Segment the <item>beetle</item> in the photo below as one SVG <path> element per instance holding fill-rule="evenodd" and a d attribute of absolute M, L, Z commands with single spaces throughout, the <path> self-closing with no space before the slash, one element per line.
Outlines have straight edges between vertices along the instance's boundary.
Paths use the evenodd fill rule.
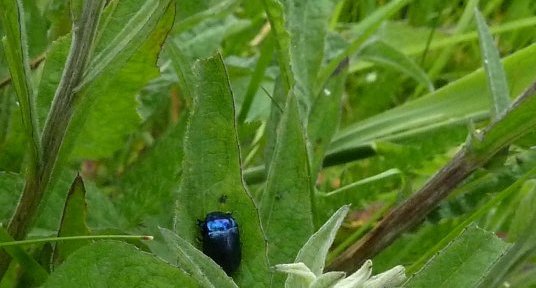
<path fill-rule="evenodd" d="M 198 220 L 198 225 L 201 231 L 201 237 L 203 252 L 223 268 L 224 271 L 230 276 L 236 271 L 241 261 L 241 246 L 238 223 L 231 215 L 232 214 L 218 211 L 207 213 L 204 220 Z"/>

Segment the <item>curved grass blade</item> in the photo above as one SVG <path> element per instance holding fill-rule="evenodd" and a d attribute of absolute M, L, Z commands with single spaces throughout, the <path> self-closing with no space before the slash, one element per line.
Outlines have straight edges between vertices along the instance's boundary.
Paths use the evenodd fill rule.
<path fill-rule="evenodd" d="M 493 39 L 482 15 L 476 7 L 474 13 L 477 25 L 477 29 L 479 36 L 479 40 L 484 69 L 487 76 L 491 106 L 491 118 L 495 119 L 510 106 L 510 96 L 507 78 L 501 63 L 499 53 L 494 44 Z"/>

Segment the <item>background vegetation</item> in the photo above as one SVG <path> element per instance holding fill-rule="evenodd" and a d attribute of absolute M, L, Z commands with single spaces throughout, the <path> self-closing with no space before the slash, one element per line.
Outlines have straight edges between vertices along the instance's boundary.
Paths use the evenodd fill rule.
<path fill-rule="evenodd" d="M 0 126 L 0 248 L 0 287 L 72 287 L 76 285 L 99 287 L 348 287 L 351 283 L 374 287 L 401 285 L 408 287 L 536 287 L 536 213 L 536 116 L 536 2 L 528 0 L 411 1 L 281 0 L 244 1 L 102 0 L 0 0 Z M 243 256 L 239 270 L 230 279 L 215 263 L 200 253 L 196 220 L 213 210 L 230 211 L 240 224 Z M 342 278 L 362 267 L 353 277 Z"/>

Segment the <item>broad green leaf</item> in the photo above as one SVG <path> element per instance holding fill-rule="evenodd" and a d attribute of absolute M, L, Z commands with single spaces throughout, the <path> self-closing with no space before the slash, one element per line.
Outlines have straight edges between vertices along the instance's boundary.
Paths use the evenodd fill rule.
<path fill-rule="evenodd" d="M 66 287 L 115 287 L 119 288 L 150 287 L 159 288 L 170 287 L 199 287 L 191 276 L 180 270 L 147 253 L 141 251 L 132 245 L 116 241 L 100 241 L 77 250 L 52 273 L 43 287 L 59 288 Z"/>
<path fill-rule="evenodd" d="M 54 185 L 49 185 L 45 191 L 39 210 L 37 218 L 33 226 L 38 231 L 37 236 L 47 237 L 47 236 L 56 234 L 61 223 L 62 214 L 65 207 L 68 192 L 78 172 L 67 168 L 65 168 L 60 170 L 54 179 Z"/>
<path fill-rule="evenodd" d="M 14 210 L 16 205 L 18 202 L 23 186 L 23 182 L 24 178 L 18 174 L 0 171 L 0 210 L 1 208 L 0 217 L 0 223 L 7 223 L 11 214 Z"/>
<path fill-rule="evenodd" d="M 107 194 L 96 186 L 95 182 L 87 181 L 85 183 L 86 193 L 86 198 L 88 209 L 87 223 L 92 231 L 102 230 L 109 229 L 107 230 L 120 229 L 125 227 L 129 227 L 126 217 L 118 211 L 117 205 L 115 205 Z"/>
<path fill-rule="evenodd" d="M 337 232 L 349 210 L 349 206 L 343 206 L 312 236 L 310 238 L 300 250 L 296 258 L 295 262 L 302 262 L 309 267 L 314 275 L 319 276 L 323 273 L 324 267 L 327 254 L 335 238 Z M 289 276 L 285 284 L 285 287 L 299 287 L 299 280 L 293 276 Z"/>
<path fill-rule="evenodd" d="M 506 76 L 500 60 L 500 56 L 484 18 L 477 8 L 475 8 L 474 13 L 479 35 L 479 40 L 483 63 L 484 68 L 486 72 L 491 105 L 491 119 L 497 119 L 499 115 L 505 111 L 510 105 L 510 95 Z"/>
<path fill-rule="evenodd" d="M 86 223 L 87 208 L 86 201 L 86 193 L 83 181 L 81 177 L 77 175 L 70 188 L 65 205 L 60 226 L 57 237 L 90 235 L 91 233 Z M 74 241 L 66 241 L 57 243 L 54 249 L 53 258 L 55 266 L 62 263 L 68 256 L 81 247 L 90 243 L 90 240 L 76 240 Z"/>
<path fill-rule="evenodd" d="M 484 72 L 480 69 L 428 95 L 351 125 L 342 130 L 336 134 L 326 157 L 333 157 L 340 153 L 362 149 L 368 147 L 372 142 L 384 139 L 399 139 L 449 125 L 485 118 L 490 110 Z M 511 84 L 512 94 L 516 95 L 526 88 L 536 76 L 536 72 L 533 68 L 536 64 L 536 45 L 532 45 L 513 54 L 502 61 Z"/>
<path fill-rule="evenodd" d="M 418 272 L 407 281 L 403 286 L 408 288 L 423 287 L 472 287 L 490 272 L 490 268 L 507 252 L 511 245 L 504 242 L 491 233 L 474 226 L 469 226 L 466 230 L 435 256 Z"/>
<path fill-rule="evenodd" d="M 119 52 L 112 47 L 106 48 L 95 57 L 104 61 L 89 67 L 90 74 L 85 79 L 81 100 L 70 124 L 66 142 L 67 150 L 72 147 L 71 157 L 75 158 L 96 159 L 109 156 L 122 146 L 124 137 L 133 132 L 139 126 L 140 118 L 136 110 L 138 103 L 135 96 L 148 81 L 157 76 L 159 71 L 155 64 L 162 45 L 173 22 L 174 6 L 167 1 L 161 0 L 154 9 L 147 21 L 141 27 L 138 23 L 134 26 L 140 30 L 118 32 L 121 36 L 125 33 L 132 38 L 128 44 L 122 43 L 115 43 L 111 37 L 116 35 L 101 35 L 101 41 L 109 40 L 123 48 Z M 126 23 L 131 15 L 126 14 L 119 17 L 115 25 L 122 26 Z M 120 2 L 117 6 L 127 5 L 131 11 L 137 11 L 139 7 L 129 2 Z M 101 66 L 106 62 L 108 66 Z M 116 11 L 122 11 L 118 7 Z M 124 47 L 120 45 L 128 45 Z"/>
<path fill-rule="evenodd" d="M 159 216 L 159 225 L 168 225 L 173 215 L 174 202 L 176 201 L 176 190 L 178 186 L 178 177 L 181 171 L 183 155 L 182 147 L 186 125 L 186 117 L 181 117 L 178 123 L 169 128 L 146 153 L 141 155 L 137 162 L 133 163 L 119 180 L 119 186 L 122 192 L 123 199 L 116 201 L 117 206 L 122 215 L 127 219 L 130 227 L 134 227 L 150 216 Z"/>
<path fill-rule="evenodd" d="M 512 220 L 508 238 L 515 241 L 512 247 L 508 251 L 494 266 L 491 272 L 480 282 L 478 287 L 498 287 L 504 281 L 509 272 L 515 271 L 523 268 L 522 266 L 525 259 L 536 251 L 536 214 L 534 210 L 536 203 L 536 182 L 534 179 L 526 181 L 521 189 L 520 194 L 523 195 Z"/>
<path fill-rule="evenodd" d="M 38 127 L 35 108 L 35 98 L 33 85 L 31 79 L 31 69 L 30 71 L 26 30 L 24 21 L 19 21 L 25 17 L 21 1 L 3 0 L 0 3 L 0 19 L 6 36 L 2 38 L 2 42 L 6 59 L 12 80 L 12 84 L 17 95 L 25 131 L 26 138 L 31 152 L 30 161 L 30 169 L 29 174 L 33 173 L 34 167 L 40 162 L 41 152 L 40 134 L 37 128 Z"/>
<path fill-rule="evenodd" d="M 34 283 L 32 283 L 38 285 L 43 283 L 47 279 L 48 275 L 47 271 L 28 254 L 24 249 L 19 246 L 10 246 L 1 248 L 14 259 L 18 262 L 18 263 L 30 277 Z M 0 227 L 0 242 L 11 242 L 15 240 L 11 236 L 1 224 Z"/>
<path fill-rule="evenodd" d="M 29 56 L 29 60 L 37 59 L 45 50 L 48 44 L 47 37 L 48 22 L 45 18 L 38 6 L 37 1 L 29 0 L 21 0 L 22 4 L 24 8 L 25 16 L 24 18 L 26 30 Z"/>
<path fill-rule="evenodd" d="M 178 199 L 175 231 L 179 232 L 179 236 L 197 247 L 196 240 L 200 232 L 196 224 L 198 219 L 204 219 L 207 213 L 214 211 L 231 212 L 239 224 L 242 247 L 242 261 L 234 279 L 238 285 L 247 287 L 268 285 L 268 267 L 264 245 L 264 236 L 261 229 L 258 213 L 251 195 L 244 187 L 242 180 L 240 157 L 236 128 L 233 96 L 229 84 L 225 68 L 220 55 L 209 59 L 197 62 L 193 69 L 194 81 L 190 83 L 194 98 L 184 144 L 183 170 Z"/>
<path fill-rule="evenodd" d="M 205 287 L 238 287 L 228 275 L 210 258 L 173 232 L 162 227 L 160 231 L 163 236 L 166 243 L 175 257 L 177 264 L 177 266 L 183 269 Z"/>
<path fill-rule="evenodd" d="M 381 40 L 377 40 L 366 44 L 364 46 L 357 54 L 357 55 L 361 60 L 391 67 L 402 72 L 416 80 L 420 84 L 426 87 L 431 92 L 435 89 L 432 82 L 428 76 L 420 67 L 420 66 L 398 49 Z"/>
<path fill-rule="evenodd" d="M 174 10 L 169 0 L 150 0 L 146 1 L 140 6 L 138 2 L 130 0 L 112 3 L 105 12 L 99 26 L 99 30 L 96 41 L 95 55 L 92 59 L 80 85 L 78 90 L 95 80 L 99 75 L 107 70 L 110 65 L 115 65 L 120 66 L 129 59 L 134 51 L 135 51 L 143 44 L 143 39 L 149 36 L 154 28 L 166 12 L 174 14 Z M 159 29 L 165 29 L 165 35 L 170 30 L 169 23 Z"/>
<path fill-rule="evenodd" d="M 49 40 L 52 41 L 56 40 L 57 38 L 65 35 L 69 33 L 72 27 L 69 3 L 63 0 L 51 0 L 49 5 L 45 11 L 46 16 L 50 23 L 47 35 Z"/>
<path fill-rule="evenodd" d="M 193 65 L 193 60 L 185 54 L 185 52 L 177 45 L 173 42 L 166 46 L 169 52 L 173 67 L 178 78 L 179 86 L 181 90 L 183 97 L 187 103 L 188 106 L 191 106 L 192 101 L 193 97 L 192 93 L 191 84 L 193 80 L 193 76 L 191 72 L 191 68 Z"/>
<path fill-rule="evenodd" d="M 313 193 L 304 133 L 299 114 L 296 96 L 292 94 L 287 97 L 287 103 L 279 124 L 275 146 L 267 178 L 266 188 L 262 195 L 260 206 L 261 222 L 265 231 L 268 244 L 268 257 L 271 265 L 287 263 L 291 263 L 300 248 L 314 232 L 313 211 Z"/>

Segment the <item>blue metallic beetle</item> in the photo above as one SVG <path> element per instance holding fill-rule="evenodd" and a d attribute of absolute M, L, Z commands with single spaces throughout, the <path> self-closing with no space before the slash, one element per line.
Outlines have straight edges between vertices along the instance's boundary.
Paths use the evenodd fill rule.
<path fill-rule="evenodd" d="M 198 220 L 198 224 L 201 229 L 203 252 L 221 266 L 226 273 L 230 276 L 238 267 L 241 260 L 241 247 L 238 224 L 237 223 L 230 213 L 218 212 L 209 212 L 203 221 Z"/>

